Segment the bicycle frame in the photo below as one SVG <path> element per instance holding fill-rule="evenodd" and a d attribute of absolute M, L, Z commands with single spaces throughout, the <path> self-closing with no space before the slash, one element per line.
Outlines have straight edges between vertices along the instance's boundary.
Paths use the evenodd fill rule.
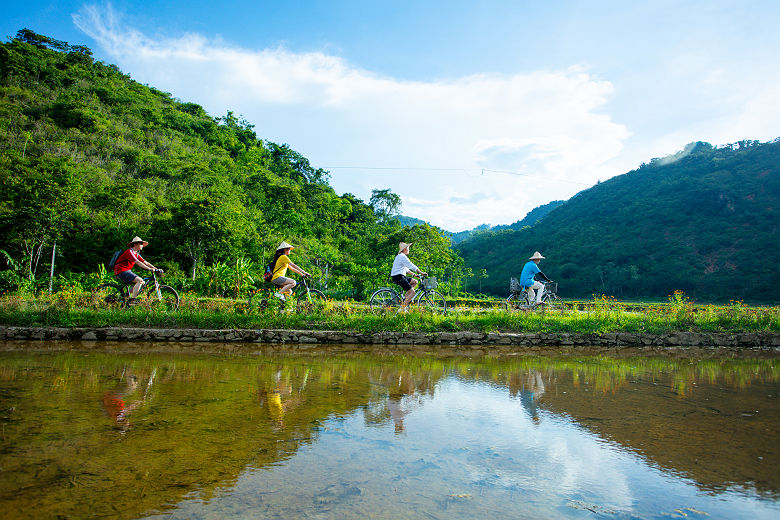
<path fill-rule="evenodd" d="M 265 309 L 269 308 L 286 307 L 286 302 L 291 300 L 296 302 L 296 307 L 299 312 L 309 312 L 315 307 L 317 303 L 325 300 L 325 296 L 321 291 L 309 287 L 306 277 L 303 277 L 300 282 L 291 290 L 291 294 L 287 296 L 285 302 L 276 301 L 273 295 L 278 288 L 269 282 L 263 284 L 268 289 L 256 289 L 254 293 L 250 294 L 248 302 L 250 309 L 255 308 Z"/>
<path fill-rule="evenodd" d="M 297 299 L 300 299 L 301 295 L 297 294 L 303 292 L 300 288 L 301 286 L 305 288 L 306 299 L 310 303 L 312 303 L 311 294 L 311 290 L 308 285 L 306 277 L 302 277 L 301 282 L 297 284 L 295 289 L 293 289 L 293 293 L 295 294 Z"/>
<path fill-rule="evenodd" d="M 522 309 L 533 309 L 537 307 L 536 301 L 531 301 L 531 296 L 528 291 L 528 288 L 523 288 L 520 290 L 510 290 L 510 295 L 503 303 L 505 309 L 515 308 Z M 541 299 L 541 304 L 553 304 L 561 301 L 557 295 L 557 282 L 542 282 L 544 289 Z"/>
<path fill-rule="evenodd" d="M 104 301 L 114 305 L 118 303 L 122 306 L 134 305 L 140 303 L 144 303 L 149 306 L 160 307 L 164 307 L 170 310 L 177 310 L 180 302 L 180 298 L 177 292 L 173 287 L 162 284 L 157 275 L 157 272 L 153 272 L 149 277 L 142 278 L 143 284 L 138 293 L 134 298 L 130 298 L 131 288 L 135 283 L 109 283 L 100 285 L 96 290 L 100 292 L 107 291 L 103 296 Z"/>
<path fill-rule="evenodd" d="M 144 284 L 140 288 L 137 296 L 139 296 L 145 291 L 152 290 L 147 287 L 149 287 L 149 283 L 152 279 L 154 282 L 154 291 L 159 298 L 163 297 L 162 296 L 159 288 L 161 284 L 157 278 L 155 271 L 150 274 L 152 275 L 142 279 Z M 130 287 L 134 285 L 134 283 L 126 283 L 122 282 L 123 286 L 122 290 L 125 297 L 130 297 Z"/>

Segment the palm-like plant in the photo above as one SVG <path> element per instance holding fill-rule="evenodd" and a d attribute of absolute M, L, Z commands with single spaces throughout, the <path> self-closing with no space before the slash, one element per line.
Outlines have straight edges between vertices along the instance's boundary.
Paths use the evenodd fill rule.
<path fill-rule="evenodd" d="M 208 289 L 210 294 L 214 296 L 224 296 L 224 292 L 231 280 L 232 270 L 228 264 L 220 261 L 210 266 L 206 267 L 209 282 L 208 283 Z"/>
<path fill-rule="evenodd" d="M 236 298 L 237 297 L 241 296 L 242 291 L 246 286 L 250 286 L 254 284 L 254 279 L 251 273 L 253 272 L 255 265 L 253 261 L 245 257 L 238 257 L 235 262 L 235 267 L 232 269 L 230 281 L 231 286 L 234 290 Z"/>

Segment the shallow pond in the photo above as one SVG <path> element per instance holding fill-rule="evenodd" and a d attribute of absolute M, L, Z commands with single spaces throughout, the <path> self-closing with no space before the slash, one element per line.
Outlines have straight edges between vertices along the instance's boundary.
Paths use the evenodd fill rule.
<path fill-rule="evenodd" d="M 780 363 L 775 360 L 706 360 L 596 357 L 473 359 L 439 359 L 412 357 L 308 357 L 54 352 L 44 353 L 0 352 L 0 510 L 3 518 L 286 518 L 462 519 L 523 518 L 780 518 Z"/>

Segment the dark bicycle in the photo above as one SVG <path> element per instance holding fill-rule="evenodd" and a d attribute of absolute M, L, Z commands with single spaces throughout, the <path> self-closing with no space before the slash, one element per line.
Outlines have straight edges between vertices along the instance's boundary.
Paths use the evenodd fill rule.
<path fill-rule="evenodd" d="M 161 279 L 163 274 L 162 270 L 151 271 L 151 276 L 144 278 L 144 283 L 136 299 L 130 299 L 130 287 L 134 284 L 106 283 L 101 285 L 93 291 L 94 298 L 109 308 L 124 308 L 134 304 L 155 311 L 175 311 L 179 308 L 180 298 L 176 290 L 173 287 L 159 283 L 158 274 Z"/>
<path fill-rule="evenodd" d="M 445 297 L 434 289 L 438 287 L 437 277 L 432 277 L 420 276 L 420 288 L 410 304 L 415 304 L 427 308 L 436 313 L 445 314 L 447 311 L 447 303 Z M 399 310 L 404 298 L 403 293 L 392 287 L 381 287 L 372 294 L 369 300 L 370 308 L 372 312 L 377 313 Z"/>
<path fill-rule="evenodd" d="M 525 287 L 521 286 L 517 278 L 512 277 L 510 280 L 510 294 L 503 303 L 504 310 L 528 310 L 536 308 L 537 304 L 532 301 L 528 291 Z M 544 286 L 544 291 L 541 301 L 546 306 L 554 306 L 560 304 L 561 301 L 557 294 L 557 282 L 542 282 Z"/>
<path fill-rule="evenodd" d="M 326 300 L 326 296 L 321 291 L 309 287 L 307 277 L 303 277 L 300 282 L 292 289 L 292 295 L 287 296 L 286 301 L 283 301 L 273 295 L 279 288 L 261 288 L 253 291 L 248 300 L 248 304 L 251 311 L 282 310 L 286 308 L 288 301 L 294 300 L 297 312 L 307 314 L 311 312 L 316 308 L 318 304 Z"/>

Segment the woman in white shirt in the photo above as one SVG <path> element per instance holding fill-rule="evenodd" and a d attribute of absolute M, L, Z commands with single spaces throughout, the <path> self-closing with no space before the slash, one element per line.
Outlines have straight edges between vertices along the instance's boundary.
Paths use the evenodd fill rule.
<path fill-rule="evenodd" d="M 399 251 L 394 260 L 390 275 L 393 282 L 400 286 L 405 291 L 405 298 L 402 305 L 403 312 L 407 312 L 409 303 L 411 302 L 415 294 L 415 287 L 419 284 L 417 280 L 407 275 L 412 272 L 427 276 L 427 273 L 423 272 L 409 260 L 408 256 L 411 243 L 400 242 L 399 247 Z"/>

